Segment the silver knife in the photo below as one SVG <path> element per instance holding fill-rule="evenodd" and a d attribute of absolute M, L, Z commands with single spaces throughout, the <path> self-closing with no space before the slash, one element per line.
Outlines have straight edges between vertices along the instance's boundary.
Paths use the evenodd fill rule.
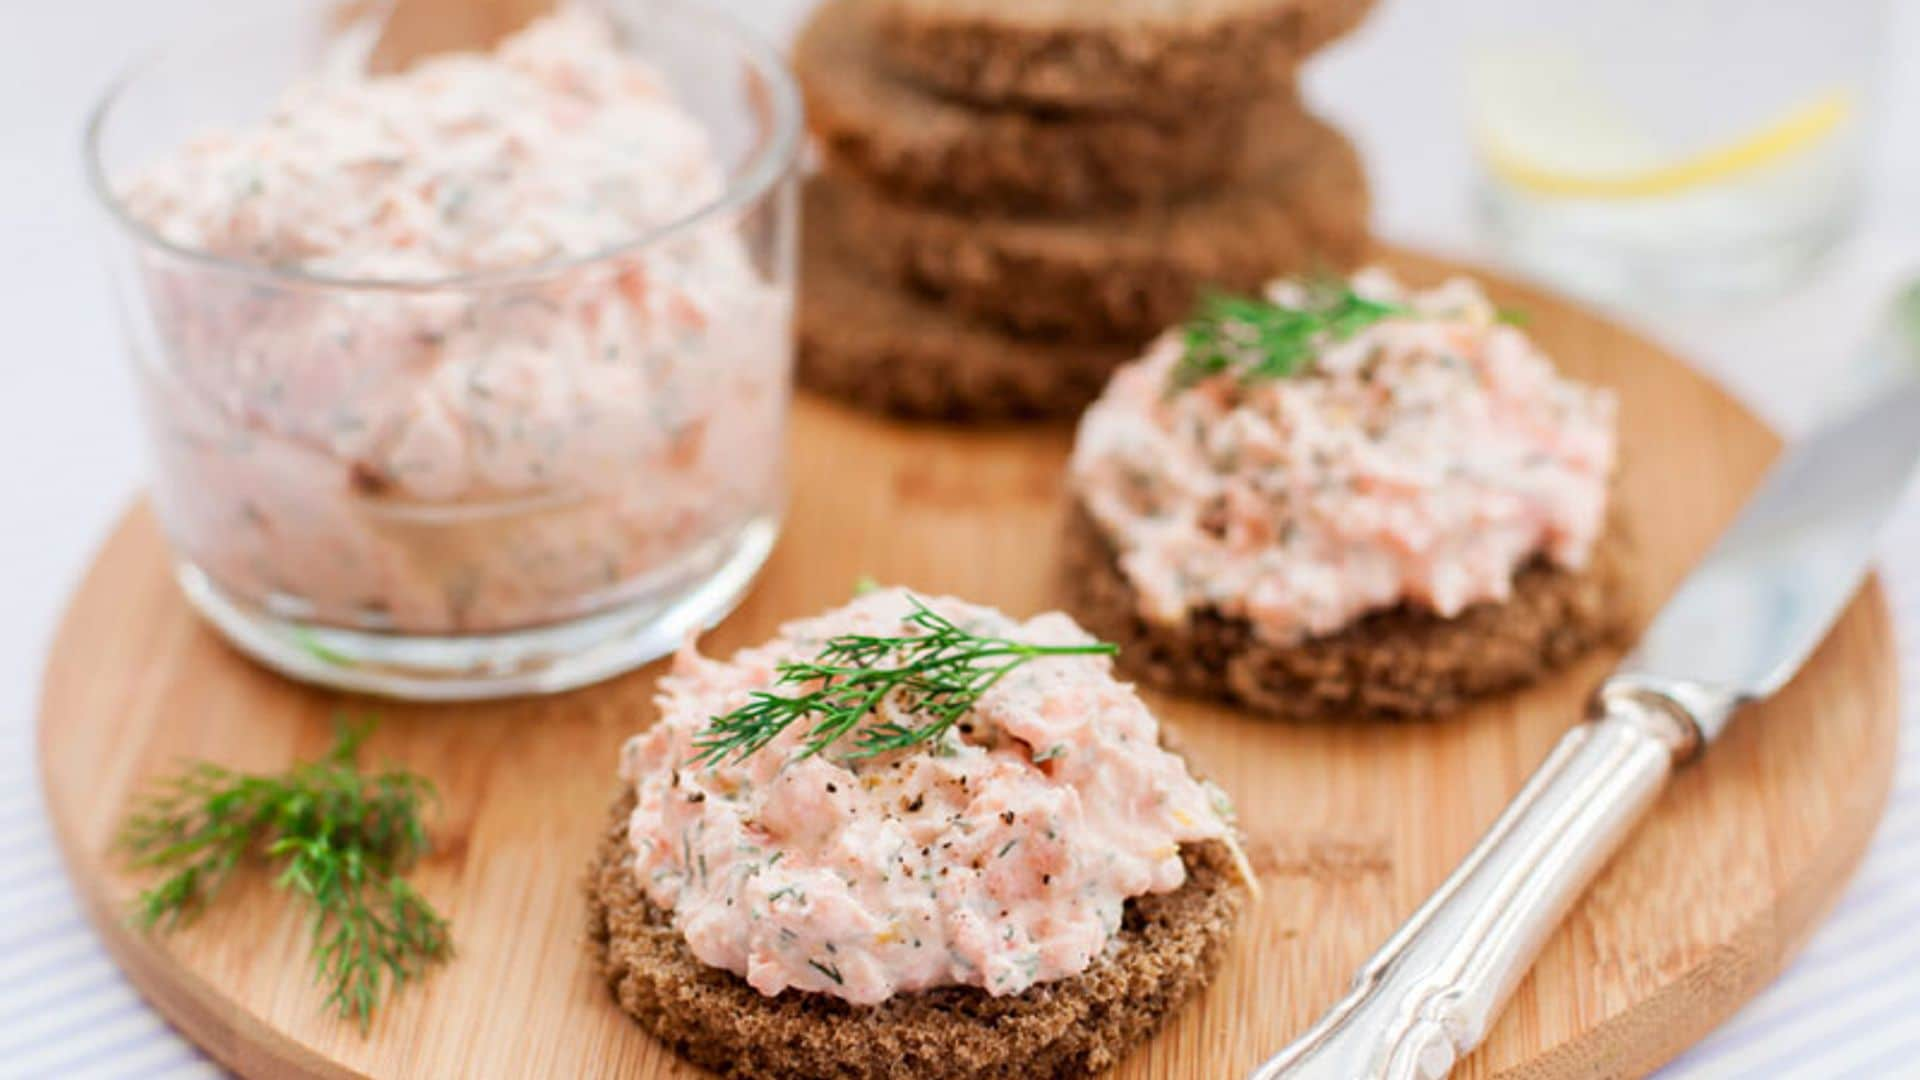
<path fill-rule="evenodd" d="M 1672 771 L 1710 747 L 1742 705 L 1769 696 L 1790 680 L 1863 581 L 1880 530 L 1920 462 L 1920 379 L 1907 372 L 1878 386 L 1869 400 L 1790 449 L 1702 563 L 1688 577 L 1617 671 L 1598 688 L 1587 720 L 1569 731 L 1469 855 L 1444 883 L 1358 972 L 1350 992 L 1305 1035 L 1253 1072 L 1253 1080 L 1437 1080 L 1479 1043 L 1552 931 L 1663 789 Z"/>

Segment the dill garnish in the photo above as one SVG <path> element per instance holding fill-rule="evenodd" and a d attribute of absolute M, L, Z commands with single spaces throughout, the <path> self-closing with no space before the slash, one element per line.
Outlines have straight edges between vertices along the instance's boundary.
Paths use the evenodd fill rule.
<path fill-rule="evenodd" d="M 448 923 L 399 875 L 429 850 L 420 810 L 433 796 L 431 783 L 414 773 L 391 769 L 372 774 L 361 772 L 354 759 L 371 726 L 341 724 L 328 754 L 277 775 L 244 774 L 203 761 L 160 783 L 140 799 L 121 827 L 119 844 L 135 867 L 167 871 L 165 879 L 138 894 L 131 920 L 144 929 L 169 929 L 191 919 L 207 904 L 242 860 L 250 857 L 283 863 L 275 883 L 305 899 L 311 909 L 311 942 L 317 980 L 330 987 L 326 1003 L 365 1029 L 381 996 L 452 954 Z"/>
<path fill-rule="evenodd" d="M 764 747 L 797 721 L 811 724 L 800 758 L 815 755 L 858 728 L 849 759 L 865 758 L 936 741 L 979 701 L 984 693 L 1012 671 L 1040 657 L 1115 654 L 1112 644 L 1045 646 L 970 633 L 929 608 L 916 597 L 909 597 L 913 610 L 904 620 L 914 631 L 896 636 L 845 634 L 827 640 L 814 660 L 782 661 L 777 667 L 776 685 L 797 688 L 791 695 L 757 690 L 747 705 L 711 720 L 709 727 L 696 738 L 694 763 L 711 765 L 743 759 Z M 861 724 L 885 701 L 896 696 L 901 711 L 922 718 L 924 722 Z"/>
<path fill-rule="evenodd" d="M 1259 298 L 1215 293 L 1203 297 L 1194 316 L 1181 329 L 1185 350 L 1171 377 L 1169 392 L 1178 392 L 1219 374 L 1236 371 L 1243 382 L 1289 377 L 1304 371 L 1323 342 L 1345 340 L 1382 319 L 1411 313 L 1408 307 L 1366 299 L 1342 281 L 1312 282 L 1302 306 L 1290 306 Z"/>

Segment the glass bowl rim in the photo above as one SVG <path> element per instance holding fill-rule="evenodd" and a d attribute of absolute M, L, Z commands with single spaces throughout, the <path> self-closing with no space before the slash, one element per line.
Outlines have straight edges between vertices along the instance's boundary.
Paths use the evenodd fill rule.
<path fill-rule="evenodd" d="M 803 119 L 799 89 L 775 46 L 736 17 L 691 0 L 671 0 L 659 6 L 677 9 L 679 16 L 708 21 L 737 49 L 766 88 L 770 133 L 719 193 L 672 219 L 596 251 L 512 267 L 423 278 L 381 278 L 344 276 L 235 258 L 172 241 L 132 214 L 115 192 L 102 160 L 101 139 L 114 108 L 137 79 L 176 51 L 199 40 L 184 36 L 151 50 L 123 67 L 91 106 L 83 130 L 82 156 L 88 187 L 110 218 L 137 242 L 187 262 L 269 284 L 387 293 L 420 293 L 530 284 L 630 257 L 721 216 L 753 203 L 793 171 L 797 161 Z"/>

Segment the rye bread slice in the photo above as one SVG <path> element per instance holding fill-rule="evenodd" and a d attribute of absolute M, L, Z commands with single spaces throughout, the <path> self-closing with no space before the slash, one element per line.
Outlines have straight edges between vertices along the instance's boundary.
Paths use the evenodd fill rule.
<path fill-rule="evenodd" d="M 906 201 L 990 211 L 1071 211 L 1163 201 L 1223 183 L 1245 156 L 1240 152 L 1258 111 L 1263 137 L 1305 142 L 1306 124 L 1291 84 L 1270 93 L 1269 97 L 1192 110 L 1177 119 L 1122 115 L 1076 116 L 962 104 L 892 75 L 875 59 L 874 0 L 831 0 L 818 9 L 799 37 L 792 56 L 814 134 L 831 165 Z"/>
<path fill-rule="evenodd" d="M 1114 947 L 1082 974 L 1000 998 L 974 988 L 944 988 L 895 998 L 867 1008 L 826 996 L 791 992 L 766 998 L 737 976 L 697 961 L 665 913 L 650 902 L 633 878 L 626 836 L 634 797 L 629 790 L 617 801 L 587 880 L 590 947 L 619 1007 L 682 1057 L 728 1077 L 776 1080 L 942 1080 L 968 1078 L 1038 1079 L 1088 1075 L 1111 1066 L 1210 981 L 1225 953 L 1246 894 L 1228 847 L 1214 841 L 1183 850 L 1189 879 L 1178 891 L 1130 900 Z"/>
<path fill-rule="evenodd" d="M 1199 107 L 1250 97 L 1291 80 L 1300 61 L 1363 22 L 1374 0 L 879 0 L 882 49 L 890 67 L 950 96 L 980 103 L 1180 117 Z"/>
<path fill-rule="evenodd" d="M 1339 272 L 1357 265 L 1367 250 L 1368 191 L 1364 173 L 1351 143 L 1318 121 L 1308 120 L 1304 145 L 1290 136 L 1268 137 L 1259 126 L 1246 151 L 1250 160 L 1242 175 L 1225 188 L 1169 204 L 1062 216 L 980 216 L 902 203 L 849 177 L 840 186 L 840 227 L 862 240 L 856 252 L 877 274 L 904 280 L 971 317 L 1005 326 L 1019 335 L 1140 344 L 1189 314 L 1198 294 L 1208 288 L 1248 292 L 1275 278 L 1314 271 Z"/>
<path fill-rule="evenodd" d="M 864 242 L 843 217 L 843 182 L 819 175 L 808 180 L 803 191 L 803 230 L 797 330 L 797 381 L 806 388 L 867 409 L 904 418 L 982 423 L 1073 417 L 1097 396 L 1113 370 L 1134 356 L 1132 347 L 1018 340 L 993 327 L 973 324 L 897 282 L 876 277 L 852 250 Z"/>
<path fill-rule="evenodd" d="M 1284 720 L 1419 719 L 1446 714 L 1473 699 L 1526 685 L 1601 645 L 1620 641 L 1629 623 L 1620 585 L 1628 545 L 1619 521 L 1612 522 L 1587 570 L 1575 574 L 1539 558 L 1517 571 L 1512 595 L 1506 602 L 1478 604 L 1452 618 L 1405 606 L 1369 615 L 1342 631 L 1283 647 L 1257 640 L 1248 621 L 1207 608 L 1170 627 L 1145 619 L 1106 532 L 1076 501 L 1071 501 L 1065 530 L 1061 579 L 1065 609 L 1093 634 L 1120 646 L 1117 667 L 1134 679 L 1162 690 L 1227 701 Z"/>

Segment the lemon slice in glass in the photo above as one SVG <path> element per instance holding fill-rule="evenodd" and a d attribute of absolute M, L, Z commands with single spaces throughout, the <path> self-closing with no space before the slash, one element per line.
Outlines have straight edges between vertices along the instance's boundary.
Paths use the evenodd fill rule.
<path fill-rule="evenodd" d="M 1685 154 L 1672 154 L 1605 93 L 1572 50 L 1536 44 L 1476 55 L 1469 73 L 1468 90 L 1480 152 L 1492 173 L 1516 189 L 1549 196 L 1603 200 L 1621 200 L 1673 195 L 1746 177 L 1800 157 L 1824 143 L 1845 126 L 1856 108 L 1851 91 L 1831 90 L 1788 109 L 1743 135 Z"/>

